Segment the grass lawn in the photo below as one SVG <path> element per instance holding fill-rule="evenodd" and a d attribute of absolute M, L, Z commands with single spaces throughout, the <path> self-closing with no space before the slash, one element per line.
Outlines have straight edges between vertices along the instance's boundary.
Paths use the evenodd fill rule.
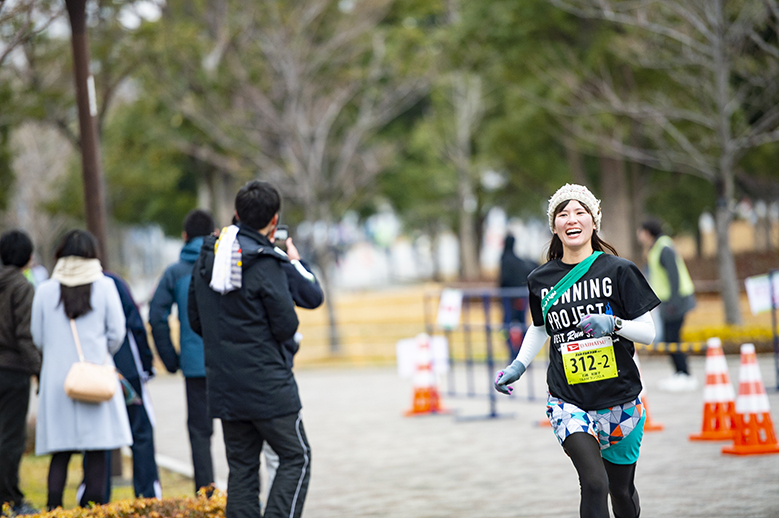
<path fill-rule="evenodd" d="M 20 477 L 21 489 L 28 501 L 35 507 L 41 509 L 46 505 L 47 495 L 47 481 L 50 456 L 36 456 L 27 454 L 23 457 L 20 470 Z M 160 468 L 160 479 L 164 498 L 187 497 L 194 496 L 194 483 L 192 479 Z M 68 477 L 63 502 L 64 508 L 69 509 L 77 506 L 76 497 L 76 491 L 83 478 L 82 463 L 82 455 L 73 455 L 68 466 Z M 134 499 L 134 493 L 131 481 L 132 473 L 132 459 L 124 457 L 123 462 L 123 484 L 113 483 L 111 497 L 112 501 Z"/>

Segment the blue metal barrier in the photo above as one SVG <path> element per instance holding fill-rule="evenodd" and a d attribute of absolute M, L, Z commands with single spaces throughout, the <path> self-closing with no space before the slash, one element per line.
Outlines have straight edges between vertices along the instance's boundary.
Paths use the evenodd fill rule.
<path fill-rule="evenodd" d="M 447 395 L 454 397 L 482 397 L 486 395 L 489 400 L 489 412 L 486 418 L 503 417 L 497 413 L 497 393 L 493 386 L 496 367 L 492 333 L 495 328 L 491 317 L 493 301 L 500 305 L 504 298 L 528 298 L 528 291 L 526 287 L 516 288 L 462 288 L 452 287 L 462 293 L 461 323 L 459 327 L 462 331 L 464 346 L 464 359 L 466 390 L 464 394 L 457 392 L 454 368 L 456 362 L 453 350 L 452 329 L 441 329 L 435 322 L 435 318 L 429 309 L 430 300 L 440 300 L 441 291 L 424 293 L 424 306 L 425 326 L 428 334 L 432 336 L 436 332 L 443 332 L 449 344 L 449 369 L 447 377 Z M 477 394 L 475 387 L 475 378 L 474 367 L 476 363 L 473 352 L 473 332 L 485 332 L 486 352 L 485 362 L 488 377 L 486 394 Z M 522 379 L 527 379 L 528 393 L 527 400 L 535 400 L 532 363 Z M 472 324 L 472 303 L 480 304 L 484 312 L 484 323 Z M 508 334 L 509 328 L 501 322 L 500 327 Z M 526 319 L 532 318 L 527 314 Z"/>

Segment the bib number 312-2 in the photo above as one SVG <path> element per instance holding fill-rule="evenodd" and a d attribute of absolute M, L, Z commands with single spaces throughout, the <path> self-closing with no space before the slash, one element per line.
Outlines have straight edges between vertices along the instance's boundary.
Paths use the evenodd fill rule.
<path fill-rule="evenodd" d="M 561 346 L 562 357 L 567 381 L 571 385 L 608 379 L 617 377 L 618 373 L 612 339 L 606 336 L 599 338 L 595 338 L 566 343 Z"/>

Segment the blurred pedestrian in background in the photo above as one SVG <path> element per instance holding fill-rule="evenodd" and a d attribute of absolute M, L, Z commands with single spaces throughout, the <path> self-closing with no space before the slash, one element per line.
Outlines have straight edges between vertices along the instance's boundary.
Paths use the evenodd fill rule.
<path fill-rule="evenodd" d="M 35 255 L 33 255 L 23 272 L 28 281 L 36 287 L 49 278 L 48 272 L 45 267 L 37 262 Z"/>
<path fill-rule="evenodd" d="M 188 318 L 188 293 L 193 266 L 200 253 L 204 237 L 215 233 L 215 224 L 211 215 L 205 211 L 195 208 L 184 218 L 182 238 L 186 242 L 180 253 L 180 260 L 166 269 L 150 302 L 149 320 L 156 349 L 168 372 L 174 373 L 181 369 L 185 379 L 187 407 L 187 421 L 194 471 L 195 492 L 204 487 L 210 487 L 214 482 L 211 448 L 211 439 L 213 432 L 213 423 L 207 409 L 206 376 L 202 338 L 191 329 Z M 179 353 L 173 346 L 170 327 L 168 321 L 173 305 L 177 306 L 179 326 Z"/>
<path fill-rule="evenodd" d="M 618 257 L 615 249 L 600 238 L 601 220 L 600 202 L 585 186 L 565 184 L 549 200 L 548 217 L 553 237 L 548 250 L 548 262 L 533 271 L 528 280 L 533 327 L 527 331 L 518 357 L 496 376 L 495 388 L 502 393 L 511 394 L 508 385 L 518 380 L 549 337 L 549 353 L 547 414 L 555 435 L 577 470 L 581 487 L 580 517 L 585 518 L 609 518 L 609 495 L 614 516 L 622 518 L 639 518 L 641 508 L 634 478 L 643 435 L 644 411 L 640 395 L 642 387 L 639 371 L 634 359 L 634 342 L 649 343 L 654 339 L 654 325 L 649 312 L 660 303 L 640 271 L 632 262 Z"/>
<path fill-rule="evenodd" d="M 677 343 L 681 341 L 680 335 L 686 314 L 695 307 L 694 286 L 683 259 L 675 250 L 672 239 L 663 233 L 661 223 L 656 220 L 648 220 L 643 223 L 638 231 L 638 238 L 646 251 L 649 277 L 649 282 L 661 302 L 659 310 L 663 329 L 663 340 L 668 343 Z M 662 390 L 671 392 L 690 391 L 697 388 L 697 380 L 690 373 L 686 354 L 682 352 L 669 353 L 675 371 L 671 377 L 660 380 L 658 387 Z"/>
<path fill-rule="evenodd" d="M 141 498 L 162 498 L 162 491 L 155 457 L 154 434 L 154 416 L 149 395 L 145 385 L 154 375 L 152 363 L 153 357 L 147 338 L 147 331 L 137 306 L 132 296 L 129 286 L 116 273 L 104 272 L 115 284 L 120 297 L 126 321 L 127 334 L 121 347 L 113 356 L 118 371 L 124 379 L 123 386 L 126 406 L 132 433 L 133 484 L 135 496 Z M 110 499 L 110 486 L 108 494 Z"/>
<path fill-rule="evenodd" d="M 96 239 L 86 231 L 72 230 L 64 236 L 55 253 L 57 261 L 51 278 L 38 287 L 33 302 L 31 329 L 33 341 L 43 354 L 36 431 L 36 455 L 52 454 L 48 477 L 48 493 L 47 506 L 50 510 L 61 506 L 67 477 L 67 467 L 72 453 L 85 452 L 85 489 L 79 504 L 85 506 L 90 502 L 105 503 L 107 458 L 107 451 L 132 444 L 132 435 L 122 391 L 118 389 L 111 400 L 101 403 L 85 403 L 69 398 L 64 389 L 65 379 L 72 365 L 80 360 L 70 321 L 74 321 L 85 359 L 90 363 L 114 365 L 112 354 L 119 350 L 125 338 L 126 324 L 121 301 L 114 281 L 104 275 L 98 256 Z"/>
<path fill-rule="evenodd" d="M 34 246 L 25 232 L 14 230 L 0 236 L 0 258 L 2 262 L 0 269 L 0 507 L 4 503 L 9 503 L 15 515 L 38 514 L 38 510 L 31 507 L 24 499 L 24 495 L 19 487 L 19 468 L 26 441 L 26 427 L 32 376 L 39 377 L 41 365 L 40 353 L 34 346 L 30 329 L 32 305 L 35 289 L 22 272 L 30 261 Z"/>
<path fill-rule="evenodd" d="M 532 261 L 518 257 L 514 251 L 515 237 L 509 232 L 505 238 L 503 251 L 500 264 L 500 288 L 515 288 L 526 287 L 528 276 L 538 265 Z M 517 354 L 527 327 L 525 314 L 528 298 L 524 297 L 502 297 L 502 302 L 504 319 L 503 323 L 509 355 L 509 361 L 513 361 Z"/>

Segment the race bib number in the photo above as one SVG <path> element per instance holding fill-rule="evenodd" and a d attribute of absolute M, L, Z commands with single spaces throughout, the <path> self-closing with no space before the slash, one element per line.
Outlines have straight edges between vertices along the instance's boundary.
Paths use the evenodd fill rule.
<path fill-rule="evenodd" d="M 567 382 L 571 385 L 615 378 L 618 374 L 613 344 L 611 337 L 606 336 L 599 338 L 595 338 L 561 344 L 561 350 Z"/>

